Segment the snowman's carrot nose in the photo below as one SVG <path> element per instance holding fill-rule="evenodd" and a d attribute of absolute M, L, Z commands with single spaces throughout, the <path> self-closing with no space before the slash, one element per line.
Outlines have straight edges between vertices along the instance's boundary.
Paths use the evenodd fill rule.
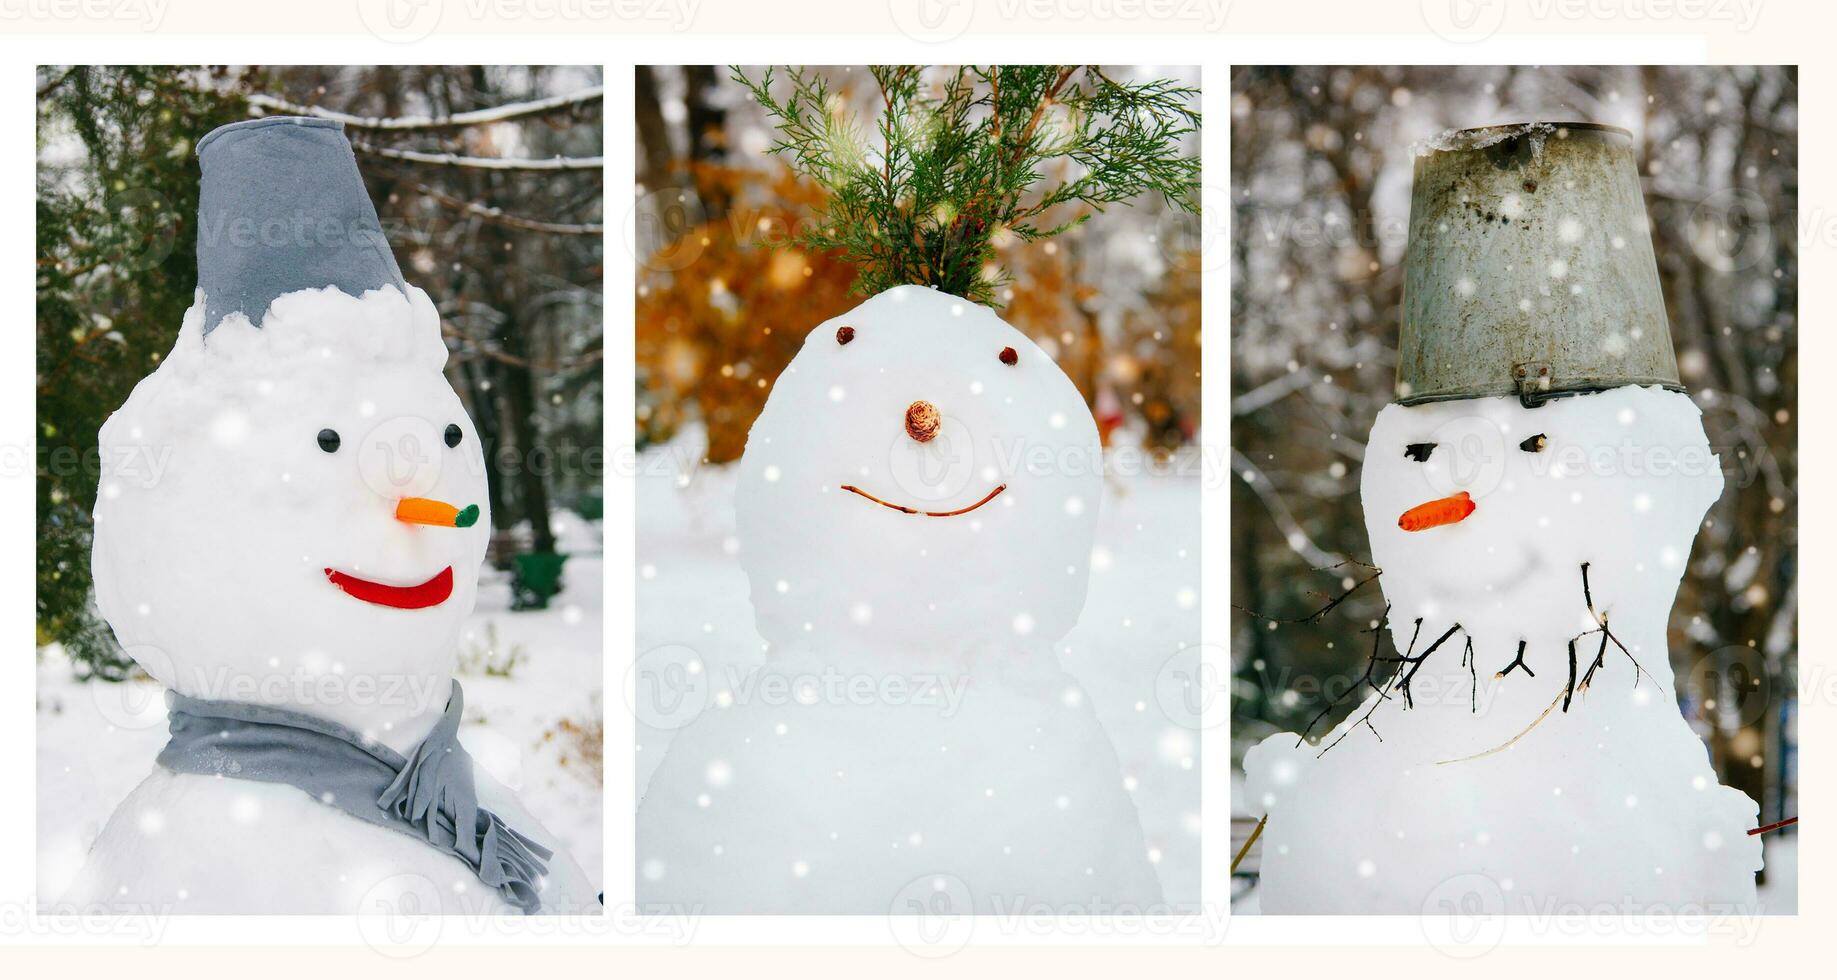
<path fill-rule="evenodd" d="M 1453 495 L 1418 505 L 1404 512 L 1398 520 L 1398 526 L 1405 531 L 1418 531 L 1449 524 L 1457 523 L 1472 514 L 1476 508 L 1468 492 L 1462 491 Z"/>
<path fill-rule="evenodd" d="M 476 523 L 480 511 L 476 504 L 460 509 L 442 501 L 417 497 L 400 499 L 395 512 L 396 519 L 409 523 L 443 527 L 469 527 Z"/>

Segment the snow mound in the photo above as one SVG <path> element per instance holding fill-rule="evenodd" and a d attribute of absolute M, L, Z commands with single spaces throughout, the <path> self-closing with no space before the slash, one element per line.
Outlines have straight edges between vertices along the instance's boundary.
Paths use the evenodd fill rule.
<path fill-rule="evenodd" d="M 1545 141 L 1561 127 L 1557 124 L 1538 122 L 1471 128 L 1451 128 L 1412 144 L 1413 155 L 1418 157 L 1427 156 L 1437 152 L 1451 152 L 1483 149 L 1510 139 L 1530 137 L 1533 156 L 1540 155 Z"/>

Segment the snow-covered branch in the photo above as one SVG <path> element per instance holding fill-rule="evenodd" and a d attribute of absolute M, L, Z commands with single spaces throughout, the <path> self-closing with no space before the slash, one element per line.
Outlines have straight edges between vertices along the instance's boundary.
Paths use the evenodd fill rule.
<path fill-rule="evenodd" d="M 497 158 L 462 156 L 449 153 L 435 153 L 378 146 L 361 140 L 351 140 L 352 146 L 357 152 L 388 159 L 441 166 L 504 171 L 579 171 L 604 169 L 603 157 Z"/>
<path fill-rule="evenodd" d="M 561 223 L 523 217 L 507 213 L 500 209 L 447 194 L 426 184 L 416 184 L 417 192 L 445 206 L 496 224 L 521 230 L 557 234 L 591 236 L 603 235 L 603 225 L 598 223 Z"/>
<path fill-rule="evenodd" d="M 492 123 L 546 113 L 604 99 L 604 86 L 594 86 L 573 93 L 440 116 L 367 117 L 342 113 L 316 106 L 308 106 L 265 94 L 251 95 L 248 101 L 254 107 L 268 111 L 318 117 L 337 121 L 351 129 L 383 131 L 409 131 L 459 128 Z"/>

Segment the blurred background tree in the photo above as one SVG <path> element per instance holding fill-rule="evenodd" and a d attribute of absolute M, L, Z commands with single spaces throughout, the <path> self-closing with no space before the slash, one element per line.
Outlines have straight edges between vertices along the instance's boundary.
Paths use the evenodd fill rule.
<path fill-rule="evenodd" d="M 1196 71 L 1068 66 L 780 69 L 638 67 L 635 87 L 638 152 L 637 443 L 640 448 L 688 437 L 707 463 L 735 461 L 776 377 L 796 352 L 809 328 L 860 303 L 862 291 L 909 279 L 978 294 L 1044 347 L 1079 385 L 1108 442 L 1121 439 L 1170 453 L 1196 444 L 1199 409 L 1199 272 L 1194 215 L 1199 104 Z M 1025 139 L 1024 166 L 1004 170 L 984 145 L 1013 147 Z M 912 252 L 873 254 L 894 232 L 870 224 L 898 221 Z M 911 186 L 914 171 L 940 175 L 910 199 L 882 190 Z M 950 151 L 937 145 L 979 135 L 990 140 Z M 930 278 L 901 264 L 920 266 L 968 276 Z M 1007 85 L 998 114 L 990 92 Z M 1106 153 L 1057 152 L 1060 147 L 1098 148 Z M 1097 223 L 1081 222 L 1114 203 Z M 1130 157 L 1124 147 L 1156 151 Z"/>
<path fill-rule="evenodd" d="M 602 89 L 598 68 L 448 66 L 350 66 L 268 68 L 42 67 L 38 70 L 37 335 L 38 463 L 37 644 L 62 643 L 80 670 L 118 680 L 130 667 L 93 609 L 89 576 L 90 514 L 98 479 L 96 431 L 172 346 L 195 286 L 196 141 L 216 126 L 255 115 L 323 114 L 344 120 L 377 211 L 408 279 L 428 292 L 440 311 L 451 354 L 446 372 L 477 425 L 491 470 L 492 560 L 511 574 L 514 594 L 523 606 L 540 606 L 558 589 L 561 564 L 549 515 L 560 507 L 597 521 L 602 511 Z"/>
<path fill-rule="evenodd" d="M 1447 129 L 1535 120 L 1603 122 L 1631 129 L 1680 369 L 1730 476 L 1698 535 L 1673 615 L 1670 643 L 1680 705 L 1709 746 L 1721 778 L 1759 801 L 1763 823 L 1795 812 L 1797 592 L 1797 70 L 1765 67 L 1337 67 L 1241 67 L 1232 79 L 1232 600 L 1237 607 L 1284 618 L 1312 612 L 1352 583 L 1336 562 L 1370 558 L 1358 490 L 1364 440 L 1377 411 L 1392 399 L 1414 145 Z M 1233 618 L 1234 757 L 1272 731 L 1296 731 L 1350 683 L 1364 667 L 1363 629 L 1384 611 L 1381 595 L 1368 588 L 1316 625 L 1270 625 L 1238 612 Z"/>

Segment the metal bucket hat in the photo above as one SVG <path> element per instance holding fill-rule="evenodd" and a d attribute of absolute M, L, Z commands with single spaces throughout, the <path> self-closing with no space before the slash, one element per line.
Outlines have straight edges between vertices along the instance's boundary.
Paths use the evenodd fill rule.
<path fill-rule="evenodd" d="M 1682 391 L 1628 131 L 1592 123 L 1531 123 L 1454 131 L 1421 148 L 1414 167 L 1396 393 L 1399 404 L 1515 394 L 1528 407 L 1553 397 L 1632 385 L 1655 385 Z"/>

